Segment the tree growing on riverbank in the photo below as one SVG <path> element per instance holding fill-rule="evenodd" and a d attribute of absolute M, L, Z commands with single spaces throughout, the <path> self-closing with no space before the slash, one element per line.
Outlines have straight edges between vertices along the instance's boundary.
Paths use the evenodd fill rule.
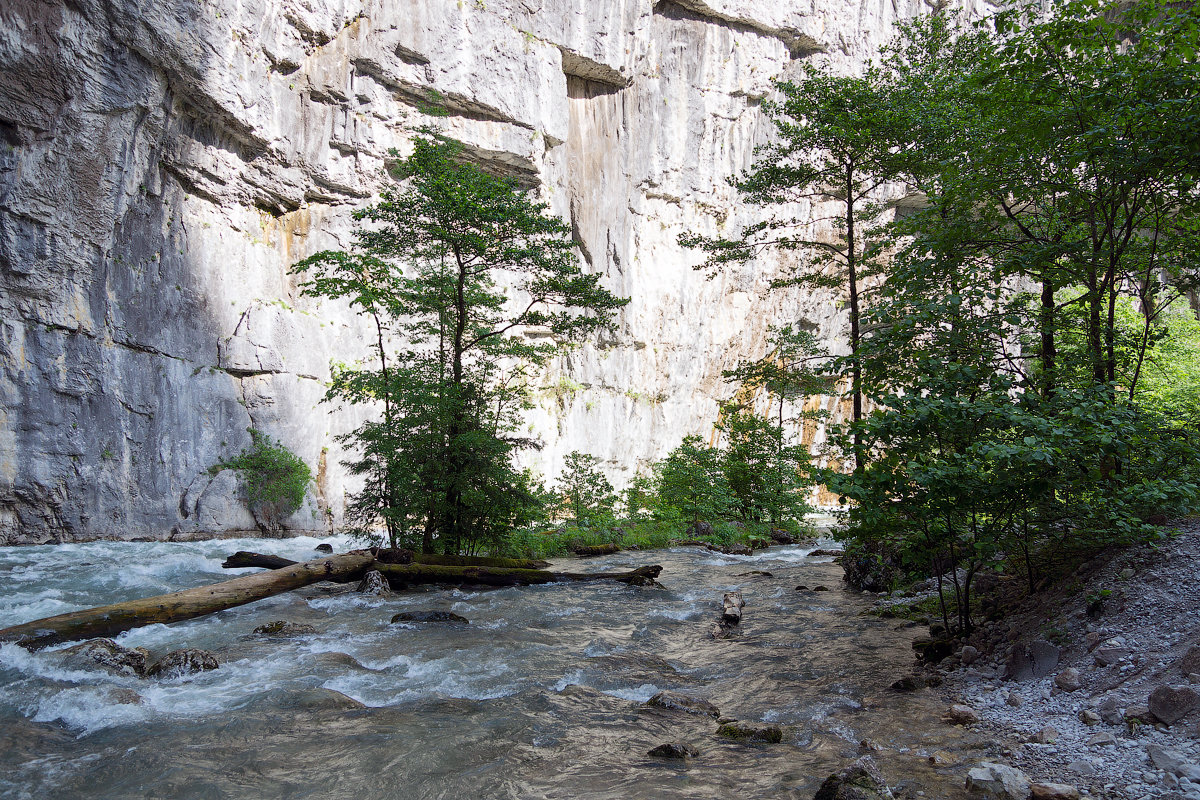
<path fill-rule="evenodd" d="M 375 334 L 371 347 L 373 362 L 337 368 L 326 399 L 380 406 L 382 417 L 364 424 L 346 437 L 359 454 L 348 466 L 365 479 L 364 489 L 352 501 L 347 514 L 364 531 L 382 522 L 393 545 L 408 544 L 418 535 L 422 550 L 469 551 L 509 530 L 538 499 L 512 464 L 513 453 L 536 444 L 517 434 L 531 374 L 572 344 L 612 324 L 614 313 L 625 303 L 580 269 L 568 226 L 510 180 L 495 176 L 464 160 L 461 144 L 428 130 L 415 138 L 411 155 L 397 161 L 392 172 L 402 182 L 383 191 L 379 202 L 355 214 L 361 222 L 352 251 L 322 251 L 293 268 L 306 276 L 302 291 L 310 296 L 347 300 L 369 318 Z"/>
<path fill-rule="evenodd" d="M 1146 519 L 1195 509 L 1200 502 L 1199 447 L 1194 422 L 1162 415 L 1138 387 L 1173 333 L 1167 309 L 1196 283 L 1200 240 L 1200 136 L 1192 122 L 1200 119 L 1200 11 L 1156 1 L 1119 7 L 1091 1 L 1061 3 L 1047 17 L 1034 10 L 1002 13 L 988 27 L 958 28 L 945 16 L 912 23 L 893 47 L 888 64 L 893 96 L 906 98 L 902 129 L 892 129 L 908 180 L 921 195 L 918 209 L 892 227 L 898 254 L 889 268 L 888 291 L 864 318 L 873 332 L 861 347 L 867 391 L 880 409 L 843 434 L 843 449 L 869 455 L 867 467 L 853 475 L 827 474 L 829 485 L 851 501 L 849 537 L 905 554 L 912 565 L 960 565 L 964 583 L 955 586 L 961 631 L 971 629 L 971 577 L 983 568 L 1017 567 L 1036 585 L 1039 553 L 1092 549 L 1154 534 Z"/>

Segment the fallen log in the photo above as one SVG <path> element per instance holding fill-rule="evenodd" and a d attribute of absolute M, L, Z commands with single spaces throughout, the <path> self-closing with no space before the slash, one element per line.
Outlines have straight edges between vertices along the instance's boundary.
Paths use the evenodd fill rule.
<path fill-rule="evenodd" d="M 557 573 L 541 570 L 472 566 L 462 567 L 422 564 L 385 564 L 377 562 L 374 567 L 384 574 L 394 588 L 423 584 L 447 584 L 454 585 L 473 584 L 502 587 L 565 582 L 612 580 L 638 586 L 653 585 L 663 568 L 658 565 L 641 567 L 632 571 L 611 573 Z"/>
<path fill-rule="evenodd" d="M 146 624 L 178 622 L 238 606 L 324 580 L 350 580 L 363 574 L 374 562 L 374 554 L 361 550 L 290 565 L 271 571 L 242 576 L 221 583 L 59 615 L 14 626 L 0 630 L 0 641 L 13 640 L 30 649 L 36 649 L 62 641 L 113 636 Z"/>
<path fill-rule="evenodd" d="M 551 565 L 547 561 L 528 559 L 514 559 L 493 557 L 461 556 L 416 553 L 412 551 L 403 550 L 378 549 L 373 551 L 377 560 L 383 562 L 401 564 L 417 563 L 434 565 L 463 567 L 470 566 L 527 569 L 542 569 Z M 279 556 L 239 550 L 224 561 L 222 567 L 228 569 L 255 567 L 270 569 L 277 569 L 299 563 Z"/>
<path fill-rule="evenodd" d="M 580 545 L 574 548 L 574 553 L 581 558 L 601 556 L 614 554 L 620 551 L 620 547 L 615 543 L 606 543 L 592 546 L 586 545 Z"/>

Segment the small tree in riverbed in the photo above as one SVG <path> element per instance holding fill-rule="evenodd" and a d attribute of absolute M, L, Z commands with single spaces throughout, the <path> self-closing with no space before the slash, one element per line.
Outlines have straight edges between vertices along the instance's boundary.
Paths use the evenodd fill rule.
<path fill-rule="evenodd" d="M 613 313 L 626 302 L 599 286 L 599 276 L 581 273 L 568 226 L 512 183 L 463 161 L 461 144 L 426 130 L 415 140 L 412 154 L 396 163 L 395 174 L 405 183 L 383 191 L 379 202 L 355 215 L 369 224 L 359 229 L 352 252 L 322 251 L 294 267 L 308 276 L 303 292 L 311 296 L 344 298 L 370 316 L 376 335 L 372 345 L 374 364 L 338 369 L 327 398 L 382 405 L 382 419 L 360 427 L 347 438 L 362 454 L 350 467 L 366 477 L 366 487 L 351 506 L 358 525 L 368 528 L 382 521 L 393 544 L 412 536 L 419 526 L 423 550 L 432 550 L 436 537 L 447 552 L 476 547 L 480 536 L 499 536 L 534 498 L 512 464 L 512 453 L 535 443 L 516 434 L 530 374 L 570 344 L 612 324 Z"/>

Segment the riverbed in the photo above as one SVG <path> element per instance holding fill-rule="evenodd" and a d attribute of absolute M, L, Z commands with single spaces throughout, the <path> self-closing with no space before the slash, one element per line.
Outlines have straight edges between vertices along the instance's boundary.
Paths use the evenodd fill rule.
<path fill-rule="evenodd" d="M 325 583 L 183 624 L 146 626 L 118 637 L 118 643 L 160 654 L 183 647 L 208 648 L 222 663 L 218 670 L 165 681 L 66 669 L 58 647 L 32 654 L 12 644 L 0 645 L 0 796 L 16 798 L 311 798 L 403 795 L 406 799 L 435 798 L 810 798 L 827 775 L 867 752 L 907 797 L 952 797 L 962 789 L 961 767 L 930 764 L 934 752 L 951 753 L 953 765 L 984 755 L 997 746 L 940 720 L 947 702 L 932 690 L 900 695 L 887 686 L 911 669 L 913 628 L 862 614 L 875 598 L 844 588 L 840 568 L 827 557 L 811 557 L 814 546 L 773 547 L 750 556 L 728 556 L 691 547 L 555 562 L 555 568 L 604 571 L 662 564 L 661 589 L 595 582 L 492 590 L 430 589 L 375 599 Z M 187 543 L 92 543 L 0 549 L 0 627 L 78 609 L 220 581 L 252 570 L 223 570 L 219 563 L 235 549 L 269 552 L 300 560 L 314 557 L 315 538 L 219 540 Z M 720 739 L 713 718 L 647 708 L 643 702 L 664 689 L 710 700 L 727 718 L 784 726 L 782 744 L 753 745 Z M 747 603 L 741 629 L 728 641 L 710 637 L 724 591 L 741 590 Z M 398 611 L 450 611 L 469 619 L 469 625 L 390 624 Z M 253 636 L 253 628 L 276 619 L 311 625 L 319 632 L 289 640 Z M 647 750 L 668 741 L 688 742 L 700 754 L 684 762 L 649 757 Z M 354 546 L 349 540 L 328 539 L 338 551 Z"/>

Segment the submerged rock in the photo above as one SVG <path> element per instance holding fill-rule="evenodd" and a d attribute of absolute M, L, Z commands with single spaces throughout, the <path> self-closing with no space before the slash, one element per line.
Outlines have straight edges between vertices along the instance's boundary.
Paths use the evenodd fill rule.
<path fill-rule="evenodd" d="M 874 761 L 868 756 L 863 756 L 846 768 L 828 777 L 815 794 L 813 800 L 892 800 L 893 796 Z"/>
<path fill-rule="evenodd" d="M 720 718 L 720 711 L 715 705 L 704 699 L 696 698 L 670 691 L 661 691 L 645 702 L 646 706 L 669 710 L 682 711 L 690 714 L 707 715 L 716 718 Z"/>
<path fill-rule="evenodd" d="M 147 670 L 147 674 L 154 677 L 171 678 L 198 673 L 219 668 L 219 663 L 215 655 L 206 650 L 195 648 L 186 648 L 169 652 Z"/>
<path fill-rule="evenodd" d="M 147 669 L 148 652 L 144 648 L 129 649 L 115 643 L 112 639 L 102 638 L 91 640 L 59 651 L 63 657 L 63 665 L 70 669 L 90 670 L 98 668 L 115 675 L 138 677 L 144 677 Z"/>
<path fill-rule="evenodd" d="M 742 722 L 722 724 L 718 729 L 718 735 L 727 738 L 744 741 L 764 743 L 781 743 L 783 736 L 782 727 L 770 725 L 762 725 Z"/>
<path fill-rule="evenodd" d="M 659 745 L 648 751 L 647 756 L 672 759 L 685 759 L 689 757 L 694 757 L 698 755 L 698 751 L 694 748 L 684 743 L 676 742 L 672 742 Z"/>
<path fill-rule="evenodd" d="M 967 772 L 966 787 L 967 797 L 982 800 L 1028 800 L 1031 794 L 1031 781 L 1021 770 L 1001 764 L 985 762 Z"/>
<path fill-rule="evenodd" d="M 469 620 L 452 612 L 444 611 L 420 611 L 416 612 L 403 612 L 395 614 L 391 619 L 392 623 L 406 622 L 460 624 L 464 625 L 469 624 Z"/>
<path fill-rule="evenodd" d="M 295 623 L 284 620 L 280 620 L 262 625 L 254 629 L 253 634 L 260 636 L 283 638 L 295 637 L 317 633 L 317 629 L 311 625 Z"/>

